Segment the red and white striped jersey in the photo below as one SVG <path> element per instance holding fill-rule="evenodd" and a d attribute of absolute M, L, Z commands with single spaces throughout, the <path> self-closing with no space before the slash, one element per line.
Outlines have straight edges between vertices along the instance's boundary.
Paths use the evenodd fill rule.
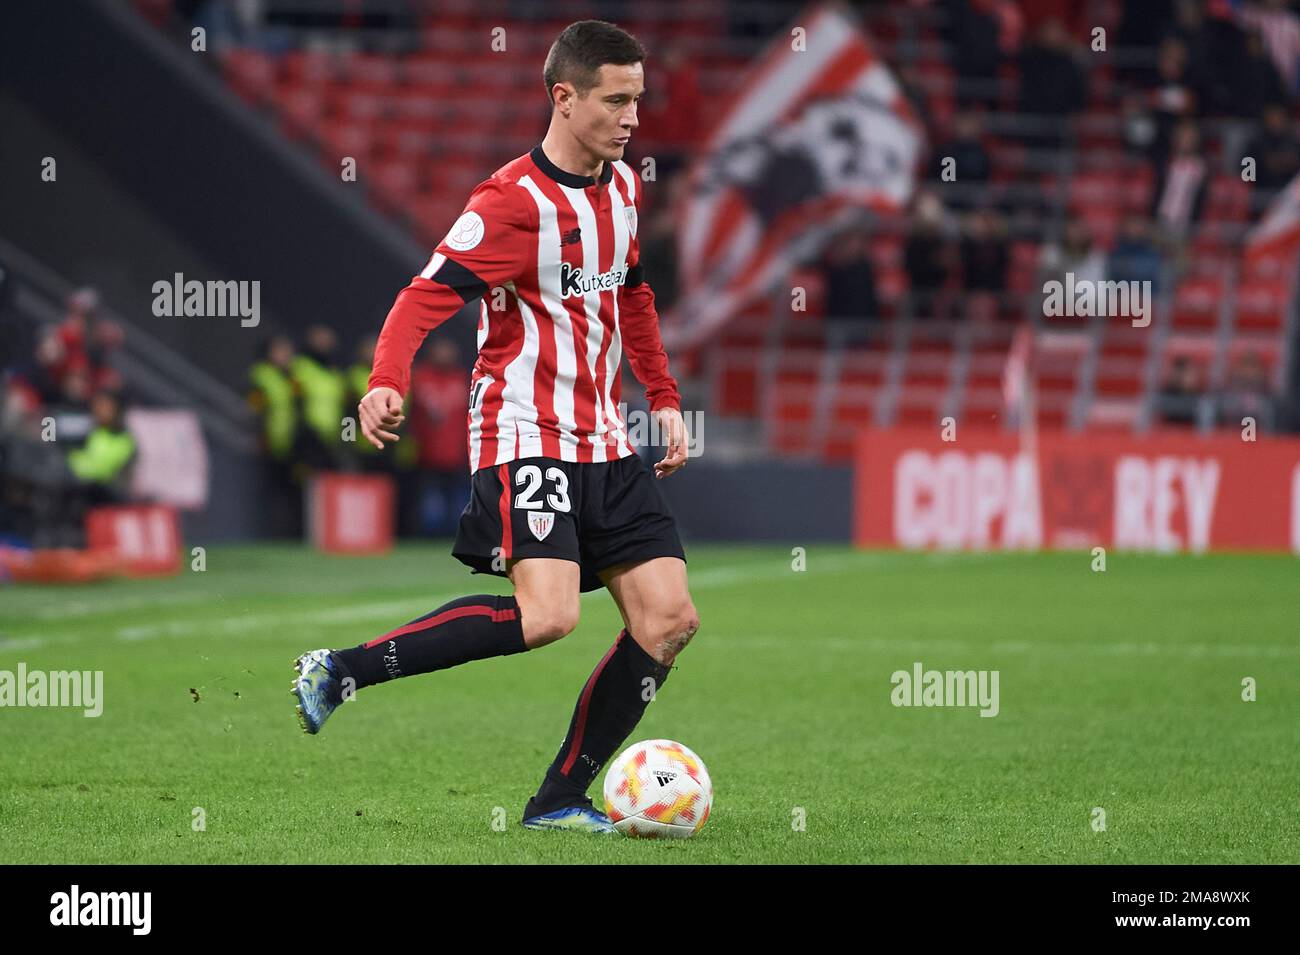
<path fill-rule="evenodd" d="M 603 462 L 633 454 L 619 410 L 621 357 L 625 349 L 634 375 L 645 385 L 651 410 L 681 405 L 662 344 L 653 293 L 642 277 L 636 228 L 641 198 L 637 176 L 624 161 L 604 162 L 599 180 L 559 170 L 538 147 L 505 165 L 474 190 L 465 208 L 422 271 L 398 296 L 379 337 L 369 387 L 386 386 L 407 394 L 411 361 L 427 333 L 475 298 L 482 297 L 468 412 L 470 472 L 526 457 L 545 456 L 573 462 Z"/>

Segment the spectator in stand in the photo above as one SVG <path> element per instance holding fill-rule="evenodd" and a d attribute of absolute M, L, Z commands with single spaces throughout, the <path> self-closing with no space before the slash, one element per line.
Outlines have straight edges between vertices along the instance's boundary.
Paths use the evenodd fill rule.
<path fill-rule="evenodd" d="M 261 459 L 267 506 L 266 524 L 272 537 L 301 538 L 303 530 L 302 490 L 295 473 L 301 424 L 300 397 L 290 370 L 295 356 L 293 342 L 282 333 L 269 338 L 264 344 L 262 358 L 250 368 L 248 402 L 261 419 L 260 438 Z"/>
<path fill-rule="evenodd" d="M 66 376 L 75 371 L 83 373 L 91 391 L 120 389 L 121 378 L 110 365 L 112 352 L 121 346 L 124 337 L 121 328 L 114 323 L 101 318 L 99 296 L 93 288 L 81 288 L 68 297 L 66 317 L 57 327 L 46 332 L 39 351 L 45 373 L 54 386 L 61 390 Z"/>
<path fill-rule="evenodd" d="M 1157 125 L 1153 115 L 1146 105 L 1145 97 L 1138 93 L 1129 93 L 1121 100 L 1121 137 L 1130 156 L 1148 159 L 1154 153 L 1157 134 Z"/>
<path fill-rule="evenodd" d="M 1059 243 L 1048 243 L 1044 245 L 1040 261 L 1040 267 L 1044 280 L 1053 279 L 1066 283 L 1065 273 L 1072 273 L 1076 284 L 1081 281 L 1099 283 L 1106 280 L 1106 254 L 1095 242 L 1090 227 L 1084 219 L 1072 219 L 1067 223 L 1064 235 Z"/>
<path fill-rule="evenodd" d="M 80 483 L 85 500 L 92 505 L 115 503 L 126 499 L 129 467 L 136 454 L 135 440 L 125 425 L 123 410 L 116 396 L 109 391 L 99 391 L 90 399 L 94 425 L 83 446 L 68 453 L 67 462 L 70 471 Z"/>
<path fill-rule="evenodd" d="M 997 19 L 999 27 L 998 42 L 1000 51 L 1003 57 L 1009 58 L 1017 55 L 1021 47 L 1027 26 L 1026 17 L 1020 6 L 1021 0 L 988 0 L 987 7 Z"/>
<path fill-rule="evenodd" d="M 1199 407 L 1205 394 L 1201 364 L 1194 363 L 1188 355 L 1178 355 L 1173 361 L 1169 375 L 1159 394 L 1157 401 L 1157 411 L 1162 422 L 1177 425 L 1196 425 L 1199 418 Z"/>
<path fill-rule="evenodd" d="M 455 341 L 445 336 L 437 336 L 422 352 L 422 358 L 413 371 L 409 396 L 411 424 L 410 433 L 417 443 L 420 478 L 418 528 L 426 534 L 442 535 L 455 533 L 457 520 L 469 497 L 467 436 L 465 428 L 468 378 Z"/>
<path fill-rule="evenodd" d="M 315 325 L 308 329 L 305 349 L 291 361 L 291 371 L 302 402 L 302 411 L 305 424 L 301 462 L 310 469 L 336 469 L 343 464 L 345 450 L 342 440 L 342 418 L 347 395 L 346 378 L 336 359 L 338 345 L 336 333 L 329 326 Z"/>
<path fill-rule="evenodd" d="M 994 109 L 998 105 L 997 76 L 1001 58 L 999 39 L 1002 24 L 995 12 L 995 3 L 990 0 L 955 0 L 947 3 L 946 36 L 957 78 L 956 90 L 958 107 L 963 111 L 973 108 Z"/>
<path fill-rule="evenodd" d="M 942 203 L 934 193 L 924 190 L 917 195 L 911 228 L 905 244 L 904 267 L 909 276 L 911 304 L 914 317 L 921 318 L 941 317 L 946 303 L 943 295 L 955 265 L 950 226 Z"/>
<path fill-rule="evenodd" d="M 1157 47 L 1163 33 L 1174 20 L 1174 0 L 1122 0 L 1123 8 L 1119 27 L 1113 40 L 1113 46 L 1120 48 L 1139 48 L 1148 49 Z M 1155 74 L 1150 66 L 1135 64 L 1126 71 L 1135 83 L 1145 86 L 1154 82 Z"/>
<path fill-rule="evenodd" d="M 419 500 L 419 482 L 416 473 L 419 454 L 418 439 L 412 434 L 404 440 L 377 449 L 356 432 L 350 446 L 353 455 L 347 464 L 367 472 L 387 474 L 395 478 L 399 502 L 399 533 L 412 534 L 416 532 L 418 521 L 415 515 Z M 377 335 L 367 335 L 358 341 L 353 364 L 344 372 L 348 390 L 344 401 L 346 415 L 355 416 L 356 407 L 367 392 L 377 341 Z M 403 413 L 409 415 L 412 404 L 409 392 L 403 404 Z"/>
<path fill-rule="evenodd" d="M 55 399 L 51 404 L 53 408 L 63 412 L 88 413 L 91 409 L 91 399 L 95 393 L 91 386 L 90 377 L 85 369 L 78 367 L 69 370 L 62 378 L 60 387 Z"/>
<path fill-rule="evenodd" d="M 868 239 L 866 233 L 854 231 L 840 237 L 831 243 L 822 265 L 824 281 L 826 318 L 834 335 L 846 344 L 858 344 L 866 341 L 871 323 L 880 317 L 874 270 L 870 256 Z"/>
<path fill-rule="evenodd" d="M 262 358 L 249 369 L 250 388 L 249 404 L 261 419 L 261 444 L 266 454 L 275 460 L 288 461 L 293 454 L 299 422 L 298 395 L 290 371 L 295 355 L 292 340 L 284 334 L 275 334 L 264 343 Z"/>
<path fill-rule="evenodd" d="M 1246 148 L 1246 155 L 1256 161 L 1256 176 L 1251 197 L 1252 211 L 1257 219 L 1269 203 L 1300 171 L 1300 140 L 1294 131 L 1290 117 L 1285 107 L 1277 102 L 1265 107 L 1262 118 L 1262 129 Z"/>
<path fill-rule="evenodd" d="M 1035 42 L 1027 46 L 1021 53 L 1019 110 L 1032 117 L 1036 125 L 1024 136 L 1026 145 L 1052 149 L 1059 149 L 1070 118 L 1085 107 L 1087 99 L 1086 75 L 1076 48 L 1060 21 L 1053 18 L 1041 23 Z"/>
<path fill-rule="evenodd" d="M 1106 269 L 1108 279 L 1114 281 L 1150 281 L 1153 294 L 1159 294 L 1162 265 L 1162 255 L 1153 238 L 1151 224 L 1146 217 L 1134 214 L 1126 217 L 1122 222 L 1117 239 L 1108 259 Z"/>
<path fill-rule="evenodd" d="M 1259 32 L 1249 29 L 1245 34 L 1244 43 L 1245 48 L 1242 67 L 1229 76 L 1233 98 L 1232 104 L 1235 110 L 1248 109 L 1257 104 L 1286 103 L 1290 98 L 1290 93 L 1285 86 L 1275 64 L 1269 56 Z"/>
<path fill-rule="evenodd" d="M 1232 19 L 1216 20 L 1224 34 L 1235 34 L 1239 48 L 1216 56 L 1211 62 L 1223 65 L 1213 73 L 1219 82 L 1216 88 L 1219 92 L 1218 112 L 1222 114 L 1221 127 L 1222 156 L 1225 168 L 1235 175 L 1240 173 L 1242 157 L 1248 154 L 1249 141 L 1257 131 L 1255 117 L 1247 112 L 1258 107 L 1260 111 L 1269 104 L 1286 104 L 1288 97 L 1275 67 L 1265 50 L 1258 33 L 1252 30 L 1243 33 Z M 1228 48 L 1227 40 L 1221 45 Z"/>
<path fill-rule="evenodd" d="M 991 159 L 981 140 L 981 122 L 977 114 L 966 112 L 957 115 L 952 126 L 953 134 L 951 139 L 934 149 L 932 178 L 946 205 L 957 212 L 969 211 L 982 199 L 991 175 Z M 953 181 L 944 181 L 945 159 L 953 159 Z"/>
<path fill-rule="evenodd" d="M 685 56 L 680 47 L 669 46 L 661 62 L 650 66 L 653 75 L 646 105 L 641 117 L 641 125 L 661 148 L 655 151 L 658 177 L 662 180 L 680 169 L 700 140 L 703 97 L 696 58 Z"/>
<path fill-rule="evenodd" d="M 727 33 L 732 39 L 749 41 L 753 44 L 766 43 L 786 25 L 786 21 L 793 13 L 788 3 L 755 3 L 750 0 L 724 0 L 723 6 L 727 19 Z M 710 10 L 716 9 L 716 5 L 711 5 Z"/>
<path fill-rule="evenodd" d="M 960 255 L 963 275 L 962 284 L 963 295 L 959 314 L 964 321 L 980 325 L 988 325 L 1010 311 L 1011 300 L 1006 296 L 1010 261 L 1009 228 L 1008 220 L 992 205 L 972 212 L 963 222 Z"/>
<path fill-rule="evenodd" d="M 419 524 L 420 482 L 417 471 L 421 440 L 412 432 L 401 441 L 386 445 L 382 450 L 374 447 L 358 433 L 353 433 L 354 440 L 348 445 L 351 455 L 345 462 L 346 466 L 371 473 L 388 475 L 394 479 L 398 501 L 398 534 L 406 537 L 417 533 Z M 353 362 L 344 373 L 347 389 L 344 400 L 345 414 L 355 417 L 355 409 L 369 389 L 369 381 L 378 336 L 366 335 L 357 342 Z M 409 389 L 403 405 L 403 413 L 410 416 L 412 407 L 412 393 Z"/>
<path fill-rule="evenodd" d="M 1062 24 L 1068 33 L 1075 35 L 1084 35 L 1094 22 L 1085 5 L 1075 0 L 1011 0 L 1020 8 L 1024 27 L 1031 32 L 1036 32 L 1047 20 L 1056 20 Z"/>
<path fill-rule="evenodd" d="M 965 232 L 961 242 L 961 255 L 963 270 L 963 287 L 967 292 L 984 293 L 1000 296 L 1006 291 L 1009 260 L 1009 250 L 1006 237 L 1006 223 L 996 211 L 986 208 L 975 211 L 966 218 Z"/>
<path fill-rule="evenodd" d="M 1227 383 L 1219 395 L 1217 405 L 1219 423 L 1231 427 L 1242 427 L 1244 418 L 1252 418 L 1259 429 L 1272 430 L 1274 423 L 1274 401 L 1263 364 L 1258 354 L 1252 351 L 1240 355 L 1232 366 Z"/>
<path fill-rule="evenodd" d="M 64 366 L 66 350 L 59 336 L 52 330 L 48 330 L 40 336 L 35 350 L 33 371 L 30 375 L 30 383 L 43 405 L 59 405 L 64 399 L 64 376 L 60 377 L 59 372 Z M 84 373 L 81 377 L 81 390 L 85 397 Z"/>
<path fill-rule="evenodd" d="M 1147 103 L 1156 127 L 1151 153 L 1152 159 L 1157 168 L 1163 165 L 1170 153 L 1174 129 L 1184 121 L 1196 117 L 1198 105 L 1198 92 L 1189 70 L 1187 48 L 1179 38 L 1170 36 L 1161 43 L 1157 56 L 1157 81 L 1147 92 Z"/>
<path fill-rule="evenodd" d="M 353 362 L 344 372 L 347 389 L 344 399 L 344 413 L 350 415 L 369 389 L 368 382 L 373 364 L 374 353 L 377 343 L 377 335 L 367 335 L 358 341 Z M 392 471 L 395 467 L 398 453 L 414 453 L 414 440 L 388 445 L 381 451 L 357 434 L 351 448 L 356 456 L 355 464 L 368 471 Z M 409 413 L 409 399 L 404 406 L 404 412 Z"/>
<path fill-rule="evenodd" d="M 1198 108 L 1203 112 L 1209 111 L 1215 101 L 1214 93 L 1219 63 L 1216 58 L 1220 51 L 1216 43 L 1218 38 L 1207 28 L 1203 0 L 1176 0 L 1173 21 L 1167 29 L 1166 38 L 1173 37 L 1181 43 L 1186 57 L 1185 81 L 1190 85 L 1196 96 Z"/>
<path fill-rule="evenodd" d="M 686 173 L 680 172 L 661 182 L 659 197 L 652 205 L 649 214 L 639 227 L 640 260 L 644 265 L 647 278 L 653 281 L 657 307 L 662 315 L 676 302 L 678 291 L 677 230 L 677 212 L 685 196 L 688 182 Z"/>
<path fill-rule="evenodd" d="M 1172 153 L 1163 167 L 1159 169 L 1153 193 L 1153 215 L 1163 235 L 1172 242 L 1181 242 L 1187 235 L 1193 223 L 1199 220 L 1204 204 L 1210 178 L 1208 162 L 1201 150 L 1199 129 L 1193 121 L 1185 121 L 1174 132 Z"/>

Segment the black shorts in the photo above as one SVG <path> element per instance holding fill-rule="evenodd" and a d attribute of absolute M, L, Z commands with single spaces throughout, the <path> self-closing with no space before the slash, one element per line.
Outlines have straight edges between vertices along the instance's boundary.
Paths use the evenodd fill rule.
<path fill-rule="evenodd" d="M 603 587 L 598 573 L 616 565 L 668 556 L 686 560 L 675 523 L 650 470 L 637 455 L 606 462 L 579 463 L 538 456 L 480 469 L 473 474 L 471 497 L 460 519 L 452 555 L 478 572 L 506 576 L 506 560 L 538 557 L 564 559 L 580 564 L 582 593 Z"/>

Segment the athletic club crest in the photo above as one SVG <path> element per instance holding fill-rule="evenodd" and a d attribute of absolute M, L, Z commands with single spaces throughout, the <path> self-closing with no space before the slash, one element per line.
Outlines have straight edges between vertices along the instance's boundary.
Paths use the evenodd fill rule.
<path fill-rule="evenodd" d="M 535 538 L 539 541 L 544 540 L 554 527 L 554 514 L 550 512 L 538 512 L 529 512 L 527 516 L 529 528 Z"/>
<path fill-rule="evenodd" d="M 624 211 L 626 216 L 628 228 L 631 235 L 635 238 L 637 231 L 637 212 L 635 206 L 629 205 L 624 207 Z"/>

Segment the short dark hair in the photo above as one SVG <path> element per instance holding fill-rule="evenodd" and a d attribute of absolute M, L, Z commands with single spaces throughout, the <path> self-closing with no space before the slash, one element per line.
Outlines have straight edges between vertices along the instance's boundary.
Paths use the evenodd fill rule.
<path fill-rule="evenodd" d="M 599 20 L 583 20 L 572 23 L 561 32 L 549 50 L 544 67 L 544 78 L 548 102 L 553 104 L 552 91 L 556 83 L 567 82 L 572 84 L 580 97 L 584 97 L 597 85 L 599 68 L 604 64 L 627 65 L 643 62 L 646 56 L 645 49 L 634 36 L 611 23 Z"/>

